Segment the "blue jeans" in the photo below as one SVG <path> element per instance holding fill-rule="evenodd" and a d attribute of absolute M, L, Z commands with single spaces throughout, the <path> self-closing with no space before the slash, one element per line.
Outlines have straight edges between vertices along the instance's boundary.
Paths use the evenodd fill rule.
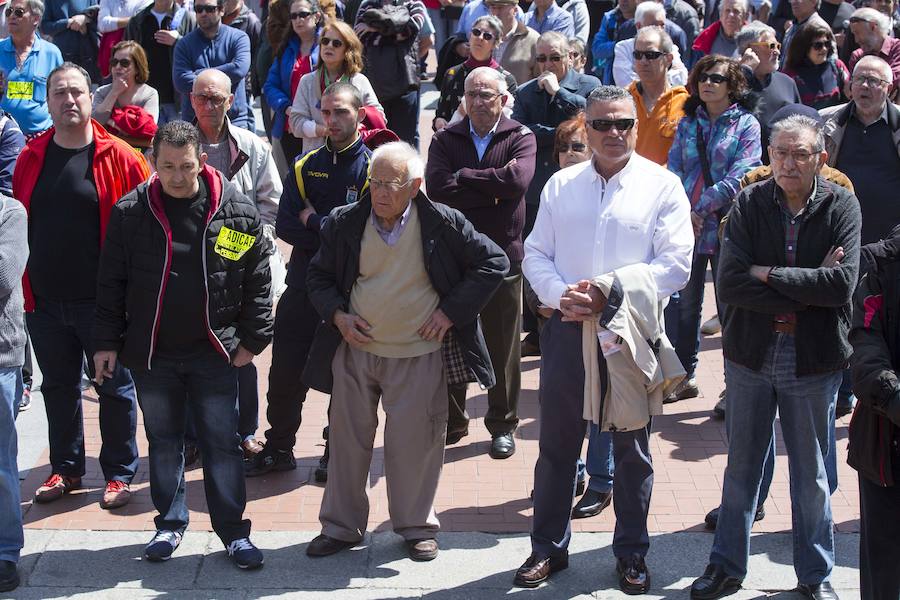
<path fill-rule="evenodd" d="M 184 439 L 186 419 L 189 411 L 195 425 L 203 464 L 204 486 L 212 527 L 224 544 L 250 535 L 250 521 L 242 519 L 246 501 L 246 494 L 240 440 L 237 433 L 238 412 L 237 407 L 238 384 L 237 371 L 220 356 L 211 352 L 207 355 L 187 361 L 154 359 L 149 370 L 137 370 L 133 372 L 144 417 L 144 425 L 149 445 L 150 479 L 151 498 L 158 513 L 155 522 L 156 528 L 183 532 L 188 525 L 189 515 L 185 500 L 184 455 Z"/>
<path fill-rule="evenodd" d="M 24 541 L 22 518 L 20 506 L 20 491 L 17 461 L 17 434 L 15 424 L 15 418 L 18 411 L 18 403 L 23 391 L 23 380 L 20 366 L 0 369 L 0 560 L 17 563 Z"/>
<path fill-rule="evenodd" d="M 679 292 L 679 298 L 673 309 L 665 311 L 667 320 L 675 313 L 677 317 L 677 323 L 667 328 L 667 332 L 676 331 L 673 342 L 676 352 L 689 378 L 693 377 L 698 363 L 698 356 L 700 345 L 701 314 L 705 288 L 707 264 L 711 266 L 714 278 L 717 271 L 718 261 L 718 255 L 712 255 L 694 254 L 690 278 L 685 288 Z"/>
<path fill-rule="evenodd" d="M 612 437 L 609 432 L 600 432 L 598 425 L 592 422 L 589 425 L 589 436 L 588 447 L 585 460 L 578 458 L 576 481 L 584 480 L 585 471 L 589 477 L 588 488 L 597 492 L 610 493 L 613 488 L 614 464 Z"/>
<path fill-rule="evenodd" d="M 790 469 L 790 492 L 792 507 L 793 557 L 795 572 L 800 583 L 813 585 L 829 579 L 834 563 L 834 547 L 830 496 L 825 464 L 829 441 L 829 413 L 833 409 L 841 377 L 840 371 L 830 373 L 797 377 L 795 373 L 796 355 L 793 335 L 775 333 L 760 370 L 754 371 L 726 359 L 726 371 L 728 384 L 726 419 L 730 434 L 728 458 L 724 479 L 721 508 L 709 563 L 722 566 L 729 575 L 740 578 L 746 575 L 752 522 L 757 503 L 764 463 L 771 443 L 776 409 L 779 413 Z"/>
<path fill-rule="evenodd" d="M 237 431 L 242 441 L 255 436 L 258 425 L 258 380 L 256 366 L 252 362 L 238 369 L 238 402 L 239 414 Z M 188 413 L 185 439 L 195 443 L 197 439 L 196 427 L 193 422 L 192 416 Z"/>
<path fill-rule="evenodd" d="M 60 302 L 37 298 L 35 311 L 26 315 L 27 324 L 37 361 L 43 374 L 41 388 L 48 420 L 50 459 L 53 472 L 72 477 L 82 477 L 85 473 L 85 460 L 81 389 L 84 360 L 86 355 L 90 377 L 94 378 L 92 333 L 94 317 L 94 302 Z M 134 385 L 129 371 L 117 363 L 113 376 L 94 388 L 98 392 L 100 409 L 99 419 L 102 444 L 99 461 L 106 481 L 117 480 L 131 483 L 138 465 L 138 452 L 135 439 L 137 416 L 137 409 Z"/>

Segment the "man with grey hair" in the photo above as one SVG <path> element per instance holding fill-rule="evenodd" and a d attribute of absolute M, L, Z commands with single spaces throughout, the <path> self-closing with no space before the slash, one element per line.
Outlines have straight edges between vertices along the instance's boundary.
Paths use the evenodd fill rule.
<path fill-rule="evenodd" d="M 900 81 L 900 40 L 890 36 L 891 28 L 891 23 L 888 17 L 873 8 L 861 8 L 856 10 L 850 18 L 850 28 L 859 46 L 851 55 L 848 67 L 851 72 L 855 72 L 855 67 L 863 56 L 875 56 L 884 60 L 890 67 L 892 74 L 890 80 L 894 85 L 894 94 Z"/>
<path fill-rule="evenodd" d="M 481 312 L 482 325 L 491 361 L 495 367 L 497 385 L 488 391 L 488 409 L 484 422 L 492 438 L 490 457 L 498 459 L 509 458 L 515 451 L 514 433 L 518 423 L 517 409 L 520 392 L 520 345 L 521 317 L 519 302 L 522 292 L 521 262 L 523 258 L 522 234 L 525 220 L 525 194 L 534 172 L 536 145 L 535 136 L 530 129 L 503 115 L 503 107 L 507 101 L 504 76 L 491 67 L 477 67 L 465 80 L 465 96 L 468 113 L 464 119 L 436 133 L 429 148 L 426 183 L 432 199 L 457 209 L 481 232 L 505 250 L 511 266 L 508 275 Z M 447 444 L 455 443 L 468 434 L 469 416 L 465 410 L 467 384 L 450 385 L 450 407 Z"/>
<path fill-rule="evenodd" d="M 734 58 L 738 58 L 736 35 L 748 21 L 750 16 L 748 0 L 722 0 L 719 9 L 719 19 L 710 25 L 699 34 L 693 44 L 690 66 L 694 64 L 703 56 L 713 54 Z"/>
<path fill-rule="evenodd" d="M 651 0 L 638 5 L 635 15 L 635 22 L 638 28 L 637 35 L 628 39 L 624 39 L 616 43 L 614 50 L 613 77 L 616 84 L 620 87 L 626 87 L 634 81 L 639 79 L 635 66 L 637 60 L 634 55 L 638 38 L 642 29 L 647 28 L 658 30 L 663 33 L 665 37 L 646 31 L 642 39 L 644 43 L 649 41 L 647 36 L 658 39 L 659 49 L 665 55 L 671 55 L 671 60 L 662 57 L 668 65 L 665 73 L 670 86 L 683 86 L 687 83 L 688 71 L 682 61 L 679 49 L 673 42 L 671 35 L 665 30 L 665 13 L 661 5 Z"/>
<path fill-rule="evenodd" d="M 368 188 L 358 202 L 334 209 L 321 227 L 321 246 L 308 267 L 307 283 L 310 300 L 325 323 L 318 329 L 305 372 L 332 373 L 329 443 L 331 450 L 327 482 L 319 516 L 323 532 L 306 547 L 308 556 L 326 556 L 358 544 L 364 538 L 369 510 L 367 484 L 379 399 L 386 414 L 384 456 L 390 518 L 394 531 L 404 538 L 412 560 L 433 560 L 439 553 L 435 536 L 440 526 L 433 507 L 442 466 L 447 416 L 447 382 L 477 381 L 489 389 L 495 380 L 477 316 L 502 281 L 510 265 L 501 248 L 480 233 L 458 211 L 431 201 L 421 191 L 425 166 L 415 149 L 402 141 L 381 145 L 373 154 Z"/>
<path fill-rule="evenodd" d="M 717 287 L 724 308 L 723 348 L 728 385 L 726 423 L 729 434 L 729 449 L 715 538 L 706 572 L 691 585 L 693 600 L 713 600 L 738 589 L 747 573 L 751 529 L 765 461 L 773 435 L 773 423 L 778 412 L 790 464 L 790 493 L 793 518 L 793 562 L 801 593 L 814 600 L 837 599 L 829 581 L 835 558 L 829 485 L 825 464 L 829 450 L 829 429 L 843 369 L 852 352 L 848 341 L 850 301 L 857 280 L 860 222 L 859 204 L 852 193 L 823 179 L 819 174 L 828 157 L 821 128 L 812 118 L 795 114 L 773 124 L 769 152 L 774 177 L 742 189 L 730 211 L 722 242 Z"/>
<path fill-rule="evenodd" d="M 586 116 L 593 159 L 555 173 L 544 188 L 534 229 L 526 241 L 523 270 L 542 304 L 554 310 L 542 333 L 542 363 L 540 389 L 540 453 L 535 467 L 532 554 L 516 573 L 514 585 L 533 588 L 568 566 L 568 548 L 571 538 L 570 514 L 575 486 L 575 463 L 581 451 L 586 423 L 585 356 L 597 355 L 600 373 L 594 372 L 600 395 L 609 400 L 607 359 L 590 344 L 598 344 L 597 335 L 583 336 L 582 327 L 609 326 L 622 300 L 622 287 L 609 305 L 594 279 L 626 268 L 643 274 L 644 289 L 651 306 L 683 288 L 688 281 L 694 240 L 689 214 L 691 208 L 679 178 L 661 166 L 635 153 L 637 110 L 628 90 L 606 85 L 593 91 L 587 101 Z M 649 449 L 649 418 L 635 419 L 633 427 L 603 426 L 611 431 L 616 470 L 612 489 L 616 523 L 613 545 L 620 589 L 629 594 L 647 593 L 651 582 L 644 558 L 649 548 L 647 521 L 654 474 Z M 663 347 L 669 344 L 662 332 L 655 340 Z M 635 404 L 649 403 L 649 398 L 637 398 Z M 605 425 L 610 418 L 606 412 L 601 418 Z M 656 319 L 651 313 L 641 317 Z"/>
<path fill-rule="evenodd" d="M 634 18 L 623 22 L 615 31 L 615 41 L 619 42 L 634 38 L 641 22 L 646 22 L 649 12 L 654 17 L 649 24 L 659 25 L 665 29 L 682 56 L 689 55 L 693 37 L 689 43 L 687 34 L 680 25 L 668 19 L 668 12 L 664 4 L 655 0 L 644 0 L 637 3 L 634 14 Z"/>

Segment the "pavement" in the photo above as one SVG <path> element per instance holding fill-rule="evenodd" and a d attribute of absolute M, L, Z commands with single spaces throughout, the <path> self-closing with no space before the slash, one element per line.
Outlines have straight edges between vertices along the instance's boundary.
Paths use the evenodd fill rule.
<path fill-rule="evenodd" d="M 297 470 L 247 480 L 247 517 L 253 521 L 253 540 L 266 554 L 266 566 L 258 572 L 243 572 L 232 565 L 211 529 L 202 487 L 202 467 L 191 468 L 186 475 L 191 526 L 174 559 L 160 565 L 140 561 L 141 550 L 152 536 L 154 512 L 149 492 L 146 438 L 139 420 L 138 439 L 141 461 L 132 488 L 135 495 L 128 506 L 109 512 L 98 507 L 104 483 L 97 460 L 100 448 L 98 400 L 91 390 L 84 395 L 85 446 L 89 459 L 83 489 L 47 506 L 32 503 L 33 492 L 49 473 L 45 416 L 40 392 L 35 392 L 32 409 L 19 417 L 19 460 L 26 542 L 20 565 L 23 583 L 11 598 L 320 598 L 462 598 L 475 600 L 506 597 L 545 599 L 619 597 L 611 548 L 614 514 L 610 508 L 594 518 L 574 521 L 570 567 L 537 590 L 511 590 L 513 571 L 529 556 L 530 500 L 539 429 L 537 396 L 540 358 L 529 357 L 522 360 L 522 390 L 516 455 L 504 461 L 491 460 L 487 454 L 490 438 L 483 425 L 487 394 L 472 385 L 469 392 L 470 435 L 448 449 L 435 505 L 442 527 L 439 558 L 428 564 L 408 560 L 401 539 L 391 532 L 385 492 L 382 412 L 369 479 L 371 505 L 367 537 L 361 546 L 333 557 L 312 560 L 305 556 L 305 544 L 319 532 L 318 511 L 324 487 L 313 483 L 312 473 L 324 448 L 321 433 L 326 421 L 327 396 L 312 392 L 306 401 L 296 447 Z M 714 536 L 702 528 L 704 514 L 719 504 L 727 450 L 723 423 L 709 416 L 724 383 L 720 335 L 703 337 L 697 375 L 701 396 L 666 406 L 664 415 L 654 419 L 651 447 L 656 473 L 648 525 L 652 536 L 648 564 L 652 572 L 652 597 L 685 598 L 692 579 L 703 573 Z M 778 429 L 778 459 L 765 519 L 754 525 L 749 575 L 736 599 L 776 596 L 800 597 L 790 592 L 796 584 L 791 557 L 791 522 L 787 463 Z M 859 505 L 855 472 L 846 465 L 847 417 L 837 422 L 839 488 L 832 497 L 837 563 L 832 580 L 842 599 L 859 597 L 858 570 Z M 255 360 L 260 373 L 260 438 L 266 430 L 265 399 L 270 350 Z M 422 148 L 427 149 L 435 93 L 431 90 L 423 99 Z M 714 299 L 708 282 L 704 318 L 711 316 Z"/>

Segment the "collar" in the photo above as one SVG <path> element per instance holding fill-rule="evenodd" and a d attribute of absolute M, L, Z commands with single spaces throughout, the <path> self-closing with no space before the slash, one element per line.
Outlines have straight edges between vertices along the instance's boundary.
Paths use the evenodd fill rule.
<path fill-rule="evenodd" d="M 324 145 L 328 151 L 338 155 L 341 155 L 358 147 L 362 139 L 361 135 L 357 131 L 357 135 L 353 142 L 341 150 L 335 150 L 331 147 L 330 142 L 330 138 L 326 137 Z"/>
<path fill-rule="evenodd" d="M 882 120 L 887 124 L 889 124 L 888 117 L 888 101 L 886 101 L 881 114 L 872 124 L 864 126 L 866 127 L 870 126 Z M 862 125 L 862 121 L 859 120 L 856 116 L 856 107 L 855 103 L 851 101 L 850 106 L 850 111 L 849 116 L 856 120 Z"/>
<path fill-rule="evenodd" d="M 786 199 L 782 190 L 777 184 L 774 187 L 774 199 L 777 206 L 787 214 L 794 218 L 798 217 L 804 214 L 815 198 L 818 191 L 818 174 L 814 179 L 811 191 L 802 209 L 795 215 L 790 215 Z"/>
<path fill-rule="evenodd" d="M 885 57 L 889 56 L 890 52 L 893 47 L 897 42 L 897 39 L 886 36 L 884 41 L 879 52 L 881 56 Z"/>
<path fill-rule="evenodd" d="M 598 173 L 594 165 L 593 158 L 590 161 L 589 170 L 591 174 L 591 182 L 594 183 L 599 182 L 604 186 L 614 182 L 618 183 L 634 169 L 635 159 L 636 153 L 633 151 L 625 165 L 615 174 L 607 180 Z"/>
<path fill-rule="evenodd" d="M 481 136 L 475 131 L 469 118 L 469 130 L 470 134 L 473 138 L 477 138 L 481 140 L 490 139 L 496 132 L 501 119 L 502 118 L 498 118 L 494 125 L 491 129 L 485 136 Z"/>
<path fill-rule="evenodd" d="M 370 209 L 370 216 L 372 224 L 378 232 L 386 235 L 391 233 L 399 228 L 405 225 L 409 217 L 414 200 L 415 199 L 411 199 L 401 217 L 394 225 L 393 230 L 386 230 L 382 228 L 375 214 L 374 209 Z"/>
<path fill-rule="evenodd" d="M 548 8 L 543 17 L 543 20 L 539 21 L 541 23 L 546 22 L 548 18 L 554 16 L 557 12 L 563 10 L 553 1 Z M 532 8 L 528 13 L 537 21 L 538 19 L 536 9 Z"/>

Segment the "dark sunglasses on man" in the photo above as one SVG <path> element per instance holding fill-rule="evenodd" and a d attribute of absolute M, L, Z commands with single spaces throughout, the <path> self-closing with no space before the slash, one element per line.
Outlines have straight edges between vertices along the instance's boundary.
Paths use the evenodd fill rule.
<path fill-rule="evenodd" d="M 539 55 L 534 59 L 538 63 L 544 63 L 549 61 L 551 62 L 558 63 L 563 60 L 563 56 L 557 55 L 545 56 L 547 55 Z"/>
<path fill-rule="evenodd" d="M 650 50 L 646 51 L 634 50 L 632 53 L 634 60 L 637 61 L 644 59 L 650 61 L 657 60 L 665 54 L 663 52 Z"/>
<path fill-rule="evenodd" d="M 220 8 L 216 5 L 207 5 L 199 6 L 195 5 L 194 8 L 195 13 L 200 14 L 206 13 L 211 14 L 216 13 Z"/>
<path fill-rule="evenodd" d="M 27 12 L 25 9 L 19 7 L 13 8 L 8 7 L 4 10 L 4 14 L 7 19 L 13 15 L 17 18 L 23 18 Z"/>
<path fill-rule="evenodd" d="M 595 119 L 587 121 L 587 124 L 593 129 L 599 132 L 610 132 L 614 126 L 618 132 L 626 132 L 632 129 L 636 121 L 634 118 L 626 118 L 624 119 L 616 119 L 612 120 L 606 119 Z"/>

